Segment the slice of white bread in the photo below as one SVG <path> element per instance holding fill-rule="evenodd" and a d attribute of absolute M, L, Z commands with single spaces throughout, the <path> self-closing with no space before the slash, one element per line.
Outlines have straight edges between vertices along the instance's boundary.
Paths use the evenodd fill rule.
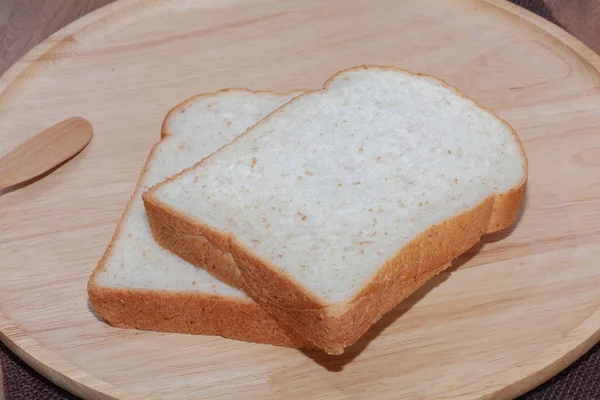
<path fill-rule="evenodd" d="M 196 96 L 173 108 L 165 119 L 162 128 L 162 139 L 156 144 L 147 160 L 136 187 L 110 243 L 88 282 L 88 292 L 92 304 L 99 315 L 114 326 L 166 332 L 217 335 L 242 340 L 301 348 L 304 342 L 279 325 L 272 317 L 242 292 L 217 280 L 205 271 L 190 264 L 161 247 L 153 240 L 141 197 L 145 189 L 188 167 L 228 143 L 253 124 L 298 93 L 280 94 L 242 90 L 227 90 L 211 94 Z M 231 258 L 216 259 L 223 263 L 232 262 Z"/>
<path fill-rule="evenodd" d="M 150 189 L 143 196 L 154 236 L 165 247 L 200 266 L 207 265 L 213 275 L 245 291 L 280 321 L 292 327 L 301 336 L 331 354 L 339 354 L 361 336 L 377 320 L 469 248 L 476 244 L 482 235 L 505 228 L 513 222 L 521 206 L 527 179 L 527 159 L 517 135 L 507 123 L 439 79 L 390 67 L 356 67 L 338 73 L 326 82 L 324 89 L 297 96 L 217 152 L 187 170 Z M 232 255 L 236 266 L 198 262 L 224 253 Z M 181 237 L 206 237 L 213 246 L 195 246 Z"/>

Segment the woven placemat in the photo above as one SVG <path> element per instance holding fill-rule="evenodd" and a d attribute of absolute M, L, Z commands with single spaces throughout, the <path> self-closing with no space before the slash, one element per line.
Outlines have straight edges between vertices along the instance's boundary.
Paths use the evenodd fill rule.
<path fill-rule="evenodd" d="M 593 349 L 564 371 L 544 384 L 519 398 L 519 400 L 600 400 L 600 345 L 596 345 Z M 30 368 L 0 343 L 0 400 L 78 400 L 78 398 L 56 386 Z M 543 0 L 510 0 L 514 3 L 524 7 L 552 22 L 557 23 L 549 9 L 545 5 Z"/>

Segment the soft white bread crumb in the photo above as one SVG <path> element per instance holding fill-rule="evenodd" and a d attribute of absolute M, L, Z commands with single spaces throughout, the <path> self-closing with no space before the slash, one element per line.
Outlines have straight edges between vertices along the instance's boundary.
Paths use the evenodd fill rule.
<path fill-rule="evenodd" d="M 370 281 L 385 262 L 393 258 L 412 239 L 432 226 L 475 207 L 496 193 L 504 193 L 523 184 L 527 175 L 527 162 L 520 143 L 510 127 L 494 115 L 436 79 L 385 68 L 356 68 L 334 76 L 323 91 L 313 92 L 297 97 L 239 137 L 231 144 L 177 177 L 158 186 L 151 194 L 156 200 L 217 232 L 230 234 L 250 252 L 268 263 L 326 305 L 351 301 Z M 145 278 L 140 276 L 135 278 L 141 285 Z"/>
<path fill-rule="evenodd" d="M 137 289 L 164 290 L 174 292 L 198 292 L 223 296 L 241 297 L 250 300 L 244 293 L 214 278 L 202 268 L 198 268 L 159 246 L 153 239 L 141 195 L 147 188 L 193 165 L 198 161 L 232 141 L 235 137 L 269 113 L 290 99 L 294 94 L 281 95 L 267 92 L 254 93 L 247 90 L 228 90 L 212 95 L 205 95 L 188 102 L 184 108 L 179 109 L 167 118 L 163 127 L 163 138 L 154 148 L 127 209 L 123 215 L 119 228 L 98 269 L 94 274 L 95 284 L 103 287 Z"/>

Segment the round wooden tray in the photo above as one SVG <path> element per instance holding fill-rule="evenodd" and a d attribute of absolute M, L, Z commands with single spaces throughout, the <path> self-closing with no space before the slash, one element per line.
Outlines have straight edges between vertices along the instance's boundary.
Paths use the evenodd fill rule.
<path fill-rule="evenodd" d="M 80 19 L 35 48 L 0 79 L 0 148 L 3 152 L 62 119 L 80 114 L 94 125 L 95 139 L 81 154 L 40 181 L 0 197 L 0 338 L 23 359 L 58 384 L 86 398 L 329 398 L 503 398 L 517 396 L 552 376 L 585 352 L 599 339 L 600 315 L 600 134 L 599 57 L 555 26 L 504 1 L 366 1 L 352 0 L 312 1 L 122 0 Z M 313 89 L 338 70 L 360 64 L 394 65 L 439 76 L 497 112 L 517 129 L 530 160 L 530 178 L 524 211 L 514 229 L 490 237 L 375 325 L 358 344 L 339 357 L 205 336 L 179 335 L 116 329 L 96 318 L 87 300 L 86 282 L 110 238 L 151 146 L 158 140 L 162 119 L 173 105 L 194 94 L 232 87 L 281 91 L 298 88 Z"/>

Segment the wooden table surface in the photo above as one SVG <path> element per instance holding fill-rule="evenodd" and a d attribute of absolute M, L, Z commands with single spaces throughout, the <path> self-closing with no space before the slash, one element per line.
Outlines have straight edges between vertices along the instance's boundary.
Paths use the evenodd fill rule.
<path fill-rule="evenodd" d="M 29 50 L 54 32 L 76 19 L 115 0 L 0 0 L 0 74 L 4 73 L 9 67 Z M 552 16 L 567 30 L 594 50 L 600 53 L 600 0 L 543 0 Z M 577 381 L 581 374 L 566 372 L 561 380 L 554 380 L 545 385 L 547 388 L 552 385 L 577 385 Z M 545 399 L 558 398 L 553 395 L 547 396 L 542 394 L 527 398 Z M 513 1 L 526 6 L 539 1 L 533 0 Z M 600 354 L 600 349 L 597 345 L 592 352 Z M 577 368 L 586 368 L 585 363 L 581 364 Z M 0 398 L 2 393 L 0 380 Z M 595 380 L 600 382 L 600 375 Z M 5 152 L 0 148 L 0 154 Z M 584 398 L 582 397 L 568 397 L 572 398 Z M 6 351 L 4 347 L 0 351 Z"/>

